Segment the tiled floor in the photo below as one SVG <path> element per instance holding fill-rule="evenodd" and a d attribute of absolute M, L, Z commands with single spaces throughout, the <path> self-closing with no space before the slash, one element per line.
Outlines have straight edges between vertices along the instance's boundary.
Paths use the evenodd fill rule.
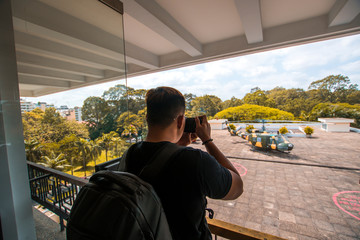
<path fill-rule="evenodd" d="M 253 149 L 240 137 L 232 136 L 225 130 L 213 130 L 212 135 L 214 141 L 223 152 L 237 167 L 242 176 L 244 183 L 244 194 L 234 201 L 222 201 L 209 199 L 209 207 L 215 211 L 215 218 L 289 239 L 360 239 L 360 133 L 327 133 L 316 128 L 312 138 L 289 138 L 295 146 L 291 153 L 269 152 Z M 192 147 L 205 149 L 201 144 L 191 144 Z"/>

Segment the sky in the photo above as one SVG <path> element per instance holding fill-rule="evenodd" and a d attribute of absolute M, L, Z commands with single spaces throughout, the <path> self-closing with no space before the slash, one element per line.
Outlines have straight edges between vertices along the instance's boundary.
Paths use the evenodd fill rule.
<path fill-rule="evenodd" d="M 243 56 L 185 67 L 141 76 L 128 78 L 128 86 L 137 89 L 148 89 L 160 86 L 169 86 L 177 89 L 184 93 L 191 93 L 201 97 L 206 94 L 219 96 L 224 102 L 232 97 L 241 98 L 253 88 L 258 87 L 264 90 L 270 90 L 277 86 L 288 88 L 302 88 L 306 91 L 311 82 L 322 79 L 328 76 L 341 74 L 349 77 L 352 83 L 360 85 L 360 35 L 346 37 L 291 47 Z M 65 105 L 69 107 L 82 106 L 85 99 L 91 96 L 102 96 L 103 92 L 118 84 L 125 84 L 125 80 L 119 80 L 110 82 L 35 98 L 24 98 L 33 102 L 47 102 L 56 106 Z"/>

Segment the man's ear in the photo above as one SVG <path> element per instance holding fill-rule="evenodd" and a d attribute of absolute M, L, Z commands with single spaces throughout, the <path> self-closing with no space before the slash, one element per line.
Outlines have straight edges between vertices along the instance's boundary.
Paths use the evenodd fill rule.
<path fill-rule="evenodd" d="M 179 130 L 185 122 L 184 119 L 184 115 L 179 115 L 177 118 L 177 126 Z"/>

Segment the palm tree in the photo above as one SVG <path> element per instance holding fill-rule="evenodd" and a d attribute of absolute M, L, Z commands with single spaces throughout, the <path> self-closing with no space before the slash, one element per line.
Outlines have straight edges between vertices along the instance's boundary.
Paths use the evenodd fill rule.
<path fill-rule="evenodd" d="M 90 154 L 90 150 L 89 143 L 88 141 L 82 138 L 79 138 L 79 140 L 75 142 L 75 146 L 77 147 L 81 157 L 82 157 L 84 173 L 85 179 L 86 177 L 86 170 L 87 160 Z"/>
<path fill-rule="evenodd" d="M 97 142 L 105 152 L 106 156 L 106 161 L 108 161 L 108 151 L 112 148 L 114 144 L 113 142 L 113 138 L 118 137 L 118 134 L 115 132 L 113 131 L 107 134 L 103 134 L 99 139 Z"/>
<path fill-rule="evenodd" d="M 93 160 L 95 165 L 96 165 L 96 161 L 101 154 L 102 150 L 101 146 L 94 141 L 90 141 L 89 144 L 89 156 L 88 156 L 90 160 Z"/>
<path fill-rule="evenodd" d="M 59 143 L 60 145 L 60 149 L 65 155 L 65 156 L 69 161 L 70 159 L 71 167 L 71 173 L 73 176 L 73 162 L 75 157 L 78 152 L 77 146 L 76 145 L 76 141 L 80 140 L 79 139 L 76 135 L 72 134 L 69 136 L 67 136 L 62 139 Z"/>
<path fill-rule="evenodd" d="M 112 139 L 113 143 L 113 155 L 111 156 L 115 157 L 119 157 L 124 150 L 125 146 L 125 144 L 124 140 L 119 137 L 115 137 Z"/>
<path fill-rule="evenodd" d="M 26 140 L 24 140 L 26 156 L 28 161 L 34 162 L 38 162 L 41 158 L 42 154 L 42 147 L 43 147 L 39 142 L 34 139 L 32 139 L 28 141 Z"/>
<path fill-rule="evenodd" d="M 50 158 L 49 156 L 43 156 L 42 158 L 44 162 L 42 163 L 38 163 L 46 167 L 52 168 L 58 170 L 62 170 L 66 167 L 68 167 L 71 165 L 67 165 L 66 162 L 68 160 L 64 159 L 64 154 L 61 153 L 56 156 L 54 152 L 52 150 Z"/>

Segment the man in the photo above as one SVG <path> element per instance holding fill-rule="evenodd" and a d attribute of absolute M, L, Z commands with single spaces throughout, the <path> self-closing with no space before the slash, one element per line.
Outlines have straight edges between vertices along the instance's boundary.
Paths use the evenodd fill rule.
<path fill-rule="evenodd" d="M 173 157 L 163 173 L 159 175 L 156 181 L 150 182 L 160 198 L 174 239 L 190 240 L 201 239 L 212 239 L 205 219 L 206 197 L 217 199 L 232 200 L 240 196 L 243 191 L 243 182 L 238 172 L 230 162 L 217 147 L 211 138 L 211 128 L 204 115 L 202 122 L 196 117 L 196 134 L 206 147 L 207 152 L 187 147 L 183 149 Z M 146 95 L 147 112 L 148 134 L 145 141 L 137 144 L 133 149 L 127 163 L 127 171 L 138 175 L 141 170 L 160 148 L 168 142 L 185 146 L 190 144 L 192 139 L 191 134 L 184 133 L 185 121 L 185 98 L 178 90 L 168 87 L 160 87 L 149 90 Z"/>

